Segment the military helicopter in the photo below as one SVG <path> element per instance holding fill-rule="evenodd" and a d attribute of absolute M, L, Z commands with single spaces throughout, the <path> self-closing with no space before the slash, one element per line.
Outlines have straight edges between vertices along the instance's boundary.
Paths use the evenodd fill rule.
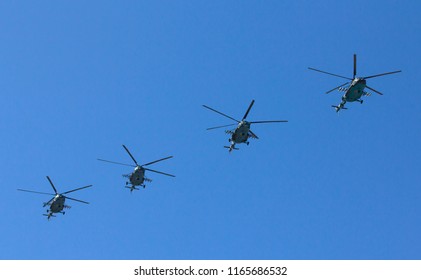
<path fill-rule="evenodd" d="M 342 100 L 340 104 L 336 106 L 332 105 L 338 113 L 342 109 L 348 109 L 344 107 L 347 102 L 352 102 L 356 101 L 361 103 L 363 103 L 362 96 L 369 96 L 372 94 L 365 91 L 365 87 L 372 91 L 380 95 L 384 95 L 382 93 L 370 87 L 366 84 L 366 80 L 372 78 L 387 75 L 393 74 L 401 72 L 401 70 L 379 74 L 363 77 L 356 77 L 357 67 L 356 62 L 357 58 L 355 53 L 354 56 L 354 63 L 353 76 L 354 77 L 350 78 L 335 74 L 309 67 L 308 69 L 330 75 L 342 78 L 349 80 L 349 81 L 330 90 L 325 93 L 327 94 L 335 90 L 341 91 L 346 93 L 342 96 Z"/>
<path fill-rule="evenodd" d="M 215 127 L 207 128 L 209 130 L 226 127 L 236 125 L 238 126 L 233 130 L 224 131 L 232 136 L 227 140 L 230 142 L 230 146 L 225 146 L 223 147 L 229 149 L 229 153 L 233 150 L 239 150 L 235 146 L 236 144 L 245 143 L 249 146 L 248 138 L 259 139 L 257 135 L 250 130 L 251 124 L 266 123 L 287 122 L 289 121 L 285 120 L 260 121 L 255 121 L 249 122 L 245 120 L 250 111 L 255 101 L 253 99 L 252 101 L 243 117 L 241 121 L 235 119 L 231 117 L 212 108 L 205 105 L 201 105 L 204 107 L 238 123 L 233 124 L 225 125 Z"/>
<path fill-rule="evenodd" d="M 174 156 L 171 156 L 157 160 L 141 165 L 138 164 L 136 160 L 125 145 L 122 145 L 133 161 L 134 161 L 135 165 L 122 163 L 101 159 L 97 159 L 97 160 L 115 164 L 134 167 L 135 168 L 133 172 L 129 174 L 121 175 L 124 177 L 129 179 L 129 181 L 126 181 L 126 185 L 125 187 L 130 189 L 130 193 L 134 190 L 139 190 L 136 186 L 142 186 L 144 189 L 146 186 L 143 182 L 152 182 L 151 179 L 145 177 L 145 172 L 146 170 L 168 176 L 174 177 L 176 176 L 144 167 L 145 166 L 151 165 L 160 161 L 166 160 L 171 158 Z M 130 182 L 131 186 L 128 186 Z"/>
<path fill-rule="evenodd" d="M 62 213 L 64 216 L 65 212 L 62 209 L 67 208 L 68 209 L 72 207 L 65 205 L 65 199 L 73 200 L 79 202 L 87 204 L 89 204 L 88 202 L 72 198 L 64 195 L 66 194 L 83 189 L 88 188 L 93 186 L 91 185 L 90 185 L 75 189 L 66 192 L 60 193 L 58 193 L 54 185 L 48 175 L 46 177 L 50 183 L 54 191 L 54 195 L 53 193 L 47 193 L 28 190 L 20 189 L 17 191 L 21 191 L 42 194 L 51 195 L 55 196 L 43 204 L 43 208 L 44 207 L 48 205 L 51 207 L 47 210 L 47 214 L 42 214 L 47 217 L 48 221 L 51 217 L 55 217 L 54 213 Z"/>

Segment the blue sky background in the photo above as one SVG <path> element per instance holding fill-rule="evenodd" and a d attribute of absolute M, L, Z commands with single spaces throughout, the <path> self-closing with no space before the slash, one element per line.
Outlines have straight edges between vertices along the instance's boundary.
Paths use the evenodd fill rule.
<path fill-rule="evenodd" d="M 0 187 L 0 259 L 421 259 L 421 202 L 420 96 L 421 2 L 415 1 L 241 1 L 0 1 L 0 126 L 1 132 Z M 352 54 L 358 54 L 358 75 L 363 76 L 397 70 L 403 73 L 369 80 L 367 84 L 385 94 L 366 97 L 363 105 L 351 102 L 338 116 L 330 106 L 340 102 L 340 92 L 323 93 L 343 83 L 342 79 L 309 71 L 308 66 L 352 77 Z M 253 125 L 252 129 L 260 138 L 230 154 L 222 147 L 228 143 L 224 130 L 205 131 L 207 127 L 229 124 L 230 120 L 202 108 L 205 104 L 240 119 L 252 99 L 256 100 L 248 120 L 287 119 L 289 123 Z M 95 161 L 99 158 L 131 163 L 121 144 L 126 144 L 139 162 L 144 163 L 170 155 L 175 158 L 153 165 L 154 169 L 174 174 L 176 179 L 147 172 L 152 181 L 146 189 L 130 194 L 121 175 L 130 172 L 132 168 Z M 15 191 L 20 188 L 51 192 L 46 175 L 51 177 L 60 192 L 93 183 L 93 188 L 74 193 L 72 197 L 89 201 L 90 205 L 69 201 L 72 209 L 48 222 L 41 204 L 50 197 Z"/>

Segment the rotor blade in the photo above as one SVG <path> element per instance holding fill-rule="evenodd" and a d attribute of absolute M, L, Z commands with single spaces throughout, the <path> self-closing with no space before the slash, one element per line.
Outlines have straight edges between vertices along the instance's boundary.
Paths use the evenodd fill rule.
<path fill-rule="evenodd" d="M 137 167 L 139 165 L 133 156 L 125 145 L 122 145 L 123 147 L 127 152 L 135 163 Z"/>
<path fill-rule="evenodd" d="M 55 197 L 52 197 L 50 200 L 44 203 L 43 207 L 45 207 L 50 204 L 51 200 L 52 202 Z"/>
<path fill-rule="evenodd" d="M 22 189 L 16 189 L 19 191 L 34 193 L 40 194 L 51 195 L 55 196 L 57 194 L 50 193 L 40 192 L 28 190 Z"/>
<path fill-rule="evenodd" d="M 248 108 L 242 120 L 245 120 L 254 103 L 255 101 L 256 100 L 252 100 L 251 103 Z"/>
<path fill-rule="evenodd" d="M 173 156 L 169 156 L 169 157 L 164 158 L 150 162 L 142 165 L 142 167 L 145 166 L 147 166 L 158 162 L 172 158 L 173 158 Z"/>
<path fill-rule="evenodd" d="M 366 88 L 370 89 L 370 90 L 375 92 L 381 95 L 384 95 L 382 93 L 370 87 L 369 88 L 366 84 Z"/>
<path fill-rule="evenodd" d="M 83 203 L 88 204 L 90 203 L 85 201 L 84 201 L 72 198 L 65 196 L 63 196 L 67 199 L 72 200 Z"/>
<path fill-rule="evenodd" d="M 97 159 L 97 160 L 110 163 L 121 165 L 127 166 L 136 167 L 136 165 L 121 163 L 107 160 L 101 159 Z"/>
<path fill-rule="evenodd" d="M 255 139 L 259 139 L 259 137 L 254 133 L 250 130 L 249 129 L 249 133 L 252 134 Z"/>
<path fill-rule="evenodd" d="M 354 80 L 356 75 L 357 61 L 356 54 L 354 54 L 354 66 L 353 70 L 354 69 L 353 74 L 353 78 Z"/>
<path fill-rule="evenodd" d="M 170 174 L 154 170 L 147 168 L 143 168 L 146 170 L 157 173 L 168 176 L 173 177 L 175 177 L 175 175 Z"/>
<path fill-rule="evenodd" d="M 237 122 L 236 124 L 232 124 L 219 126 L 215 127 L 208 128 L 205 130 L 210 130 L 220 128 L 226 127 L 230 126 L 237 125 Z"/>
<path fill-rule="evenodd" d="M 377 77 L 386 75 L 398 73 L 403 71 L 399 70 L 398 71 L 388 72 L 380 74 L 370 76 L 364 77 L 363 78 L 363 79 L 367 79 Z"/>
<path fill-rule="evenodd" d="M 219 114 L 224 116 L 239 123 L 240 121 L 237 120 L 227 115 L 212 108 L 205 105 L 201 105 L 204 107 Z"/>
<path fill-rule="evenodd" d="M 334 88 L 326 92 L 326 94 L 327 94 L 343 86 L 344 86 L 350 82 L 347 82 Z"/>
<path fill-rule="evenodd" d="M 58 193 L 50 178 L 48 177 L 50 176 L 46 176 L 51 185 L 55 192 L 56 195 Z"/>
<path fill-rule="evenodd" d="M 257 121 L 249 122 L 250 124 L 265 123 L 275 123 L 284 122 L 288 122 L 288 120 L 274 120 L 272 121 Z"/>
<path fill-rule="evenodd" d="M 76 191 L 87 188 L 92 187 L 92 185 L 87 185 L 89 186 L 86 186 L 75 189 L 62 193 L 62 194 L 66 194 Z"/>
<path fill-rule="evenodd" d="M 313 68 L 308 67 L 308 69 L 319 72 L 334 76 L 339 77 L 350 80 L 353 80 L 350 78 L 346 77 L 331 73 L 320 70 Z"/>

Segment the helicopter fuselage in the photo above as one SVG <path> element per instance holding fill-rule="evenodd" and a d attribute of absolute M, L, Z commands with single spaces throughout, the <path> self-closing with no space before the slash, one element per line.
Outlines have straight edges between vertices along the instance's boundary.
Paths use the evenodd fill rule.
<path fill-rule="evenodd" d="M 57 194 L 51 202 L 50 205 L 50 212 L 54 213 L 58 213 L 62 211 L 64 209 L 65 205 L 65 197 L 61 195 Z"/>
<path fill-rule="evenodd" d="M 134 170 L 130 175 L 129 179 L 131 184 L 134 186 L 139 186 L 143 184 L 145 180 L 144 173 L 145 175 L 145 169 L 140 166 L 136 166 Z"/>
<path fill-rule="evenodd" d="M 250 127 L 250 123 L 246 121 L 241 121 L 238 125 L 236 129 L 234 130 L 231 138 L 232 142 L 237 143 L 243 143 L 247 142 L 249 135 Z"/>
<path fill-rule="evenodd" d="M 343 99 L 347 102 L 351 102 L 358 101 L 362 100 L 359 98 L 365 94 L 364 90 L 366 86 L 366 80 L 357 78 L 352 81 L 350 86 L 346 91 L 343 97 Z"/>

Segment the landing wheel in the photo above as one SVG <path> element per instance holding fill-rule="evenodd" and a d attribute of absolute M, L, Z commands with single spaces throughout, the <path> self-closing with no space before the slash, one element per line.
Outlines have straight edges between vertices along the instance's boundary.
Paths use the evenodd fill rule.
<path fill-rule="evenodd" d="M 360 103 L 363 104 L 363 100 L 361 100 Z"/>
<path fill-rule="evenodd" d="M 249 145 L 249 142 L 246 142 L 247 145 Z"/>
<path fill-rule="evenodd" d="M 128 182 L 126 182 L 126 187 L 128 184 Z"/>
<path fill-rule="evenodd" d="M 65 212 L 61 213 L 64 215 L 65 215 Z"/>

